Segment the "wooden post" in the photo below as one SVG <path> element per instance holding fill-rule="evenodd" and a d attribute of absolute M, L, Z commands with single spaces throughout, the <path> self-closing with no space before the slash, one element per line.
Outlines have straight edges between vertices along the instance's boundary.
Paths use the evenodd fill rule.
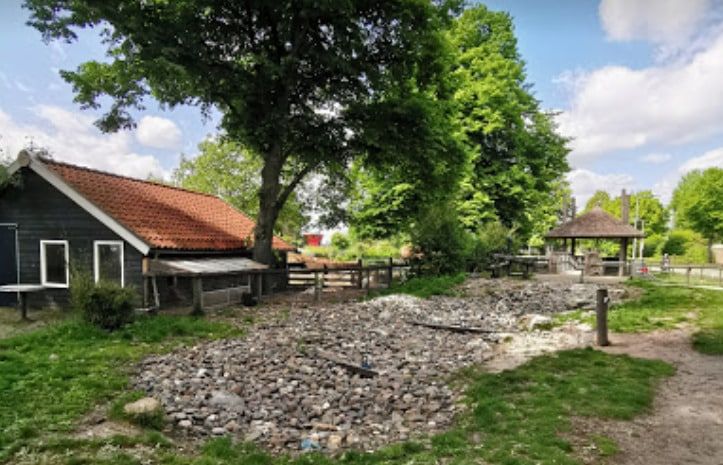
<path fill-rule="evenodd" d="M 363 263 L 362 258 L 358 259 L 358 281 L 357 283 L 358 289 L 362 289 L 363 285 Z"/>
<path fill-rule="evenodd" d="M 390 256 L 389 261 L 387 273 L 388 274 L 387 279 L 388 288 L 392 288 L 393 274 L 393 258 L 391 257 Z"/>
<path fill-rule="evenodd" d="M 320 285 L 320 281 L 319 272 L 315 270 L 314 275 L 314 293 L 315 301 L 319 302 L 320 298 L 320 294 L 321 292 Z"/>
<path fill-rule="evenodd" d="M 607 289 L 597 289 L 596 316 L 597 344 L 600 346 L 609 346 L 608 331 L 608 323 L 607 319 L 609 298 Z"/>
<path fill-rule="evenodd" d="M 193 307 L 192 314 L 197 315 L 203 314 L 203 289 L 202 278 L 199 276 L 194 276 L 192 279 L 193 303 Z"/>
<path fill-rule="evenodd" d="M 19 292 L 18 295 L 18 302 L 22 321 L 30 321 L 27 315 L 27 293 L 23 292 Z"/>
<path fill-rule="evenodd" d="M 371 269 L 367 268 L 366 273 L 366 289 L 368 295 L 370 292 Z"/>
<path fill-rule="evenodd" d="M 687 285 L 690 286 L 690 278 L 692 269 L 689 265 L 686 271 L 686 273 Z"/>
<path fill-rule="evenodd" d="M 263 294 L 263 274 L 259 272 L 258 274 L 257 272 L 257 278 L 258 294 L 257 299 L 259 303 L 261 302 Z"/>
<path fill-rule="evenodd" d="M 620 264 L 619 265 L 619 275 L 620 277 L 624 276 L 625 265 L 627 258 L 627 242 L 628 242 L 627 238 L 622 238 L 621 243 L 619 257 Z"/>

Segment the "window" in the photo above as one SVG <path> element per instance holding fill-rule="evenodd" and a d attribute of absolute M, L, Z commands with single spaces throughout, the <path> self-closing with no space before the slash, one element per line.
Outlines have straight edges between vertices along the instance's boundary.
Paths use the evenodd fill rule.
<path fill-rule="evenodd" d="M 94 270 L 95 282 L 102 281 L 116 283 L 124 287 L 124 245 L 122 241 L 94 241 Z"/>
<path fill-rule="evenodd" d="M 64 240 L 42 240 L 40 243 L 41 284 L 47 287 L 65 288 L 69 288 L 69 252 L 68 241 Z"/>

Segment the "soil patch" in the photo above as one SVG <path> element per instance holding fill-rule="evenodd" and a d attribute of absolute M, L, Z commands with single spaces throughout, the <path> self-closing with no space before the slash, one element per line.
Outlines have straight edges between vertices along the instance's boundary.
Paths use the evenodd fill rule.
<path fill-rule="evenodd" d="M 591 447 L 579 438 L 603 435 L 612 439 L 618 444 L 620 452 L 611 458 L 611 463 L 623 465 L 681 465 L 686 464 L 723 465 L 723 357 L 703 355 L 692 350 L 690 340 L 691 328 L 641 334 L 611 334 L 612 346 L 603 350 L 609 353 L 630 355 L 636 357 L 665 360 L 677 367 L 676 375 L 665 380 L 659 388 L 651 413 L 637 417 L 631 421 L 604 421 L 578 417 L 574 423 L 577 440 L 573 440 L 586 463 L 594 463 L 596 454 L 585 454 L 585 449 Z"/>

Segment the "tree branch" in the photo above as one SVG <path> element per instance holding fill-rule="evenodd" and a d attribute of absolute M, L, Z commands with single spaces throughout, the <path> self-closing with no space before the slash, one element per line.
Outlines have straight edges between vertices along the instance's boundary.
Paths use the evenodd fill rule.
<path fill-rule="evenodd" d="M 277 200 L 277 204 L 280 210 L 288 199 L 291 194 L 302 180 L 307 175 L 315 168 L 319 165 L 313 163 L 306 166 L 294 175 L 291 181 L 285 186 L 283 188 Z"/>

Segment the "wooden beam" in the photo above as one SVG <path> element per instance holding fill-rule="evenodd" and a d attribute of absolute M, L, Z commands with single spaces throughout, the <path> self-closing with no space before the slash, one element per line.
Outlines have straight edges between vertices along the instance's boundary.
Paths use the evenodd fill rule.
<path fill-rule="evenodd" d="M 451 332 L 466 333 L 490 334 L 499 333 L 515 333 L 518 331 L 489 330 L 477 327 L 458 326 L 429 323 L 414 320 L 410 320 L 406 322 L 412 325 L 424 327 L 432 329 L 451 331 Z"/>

